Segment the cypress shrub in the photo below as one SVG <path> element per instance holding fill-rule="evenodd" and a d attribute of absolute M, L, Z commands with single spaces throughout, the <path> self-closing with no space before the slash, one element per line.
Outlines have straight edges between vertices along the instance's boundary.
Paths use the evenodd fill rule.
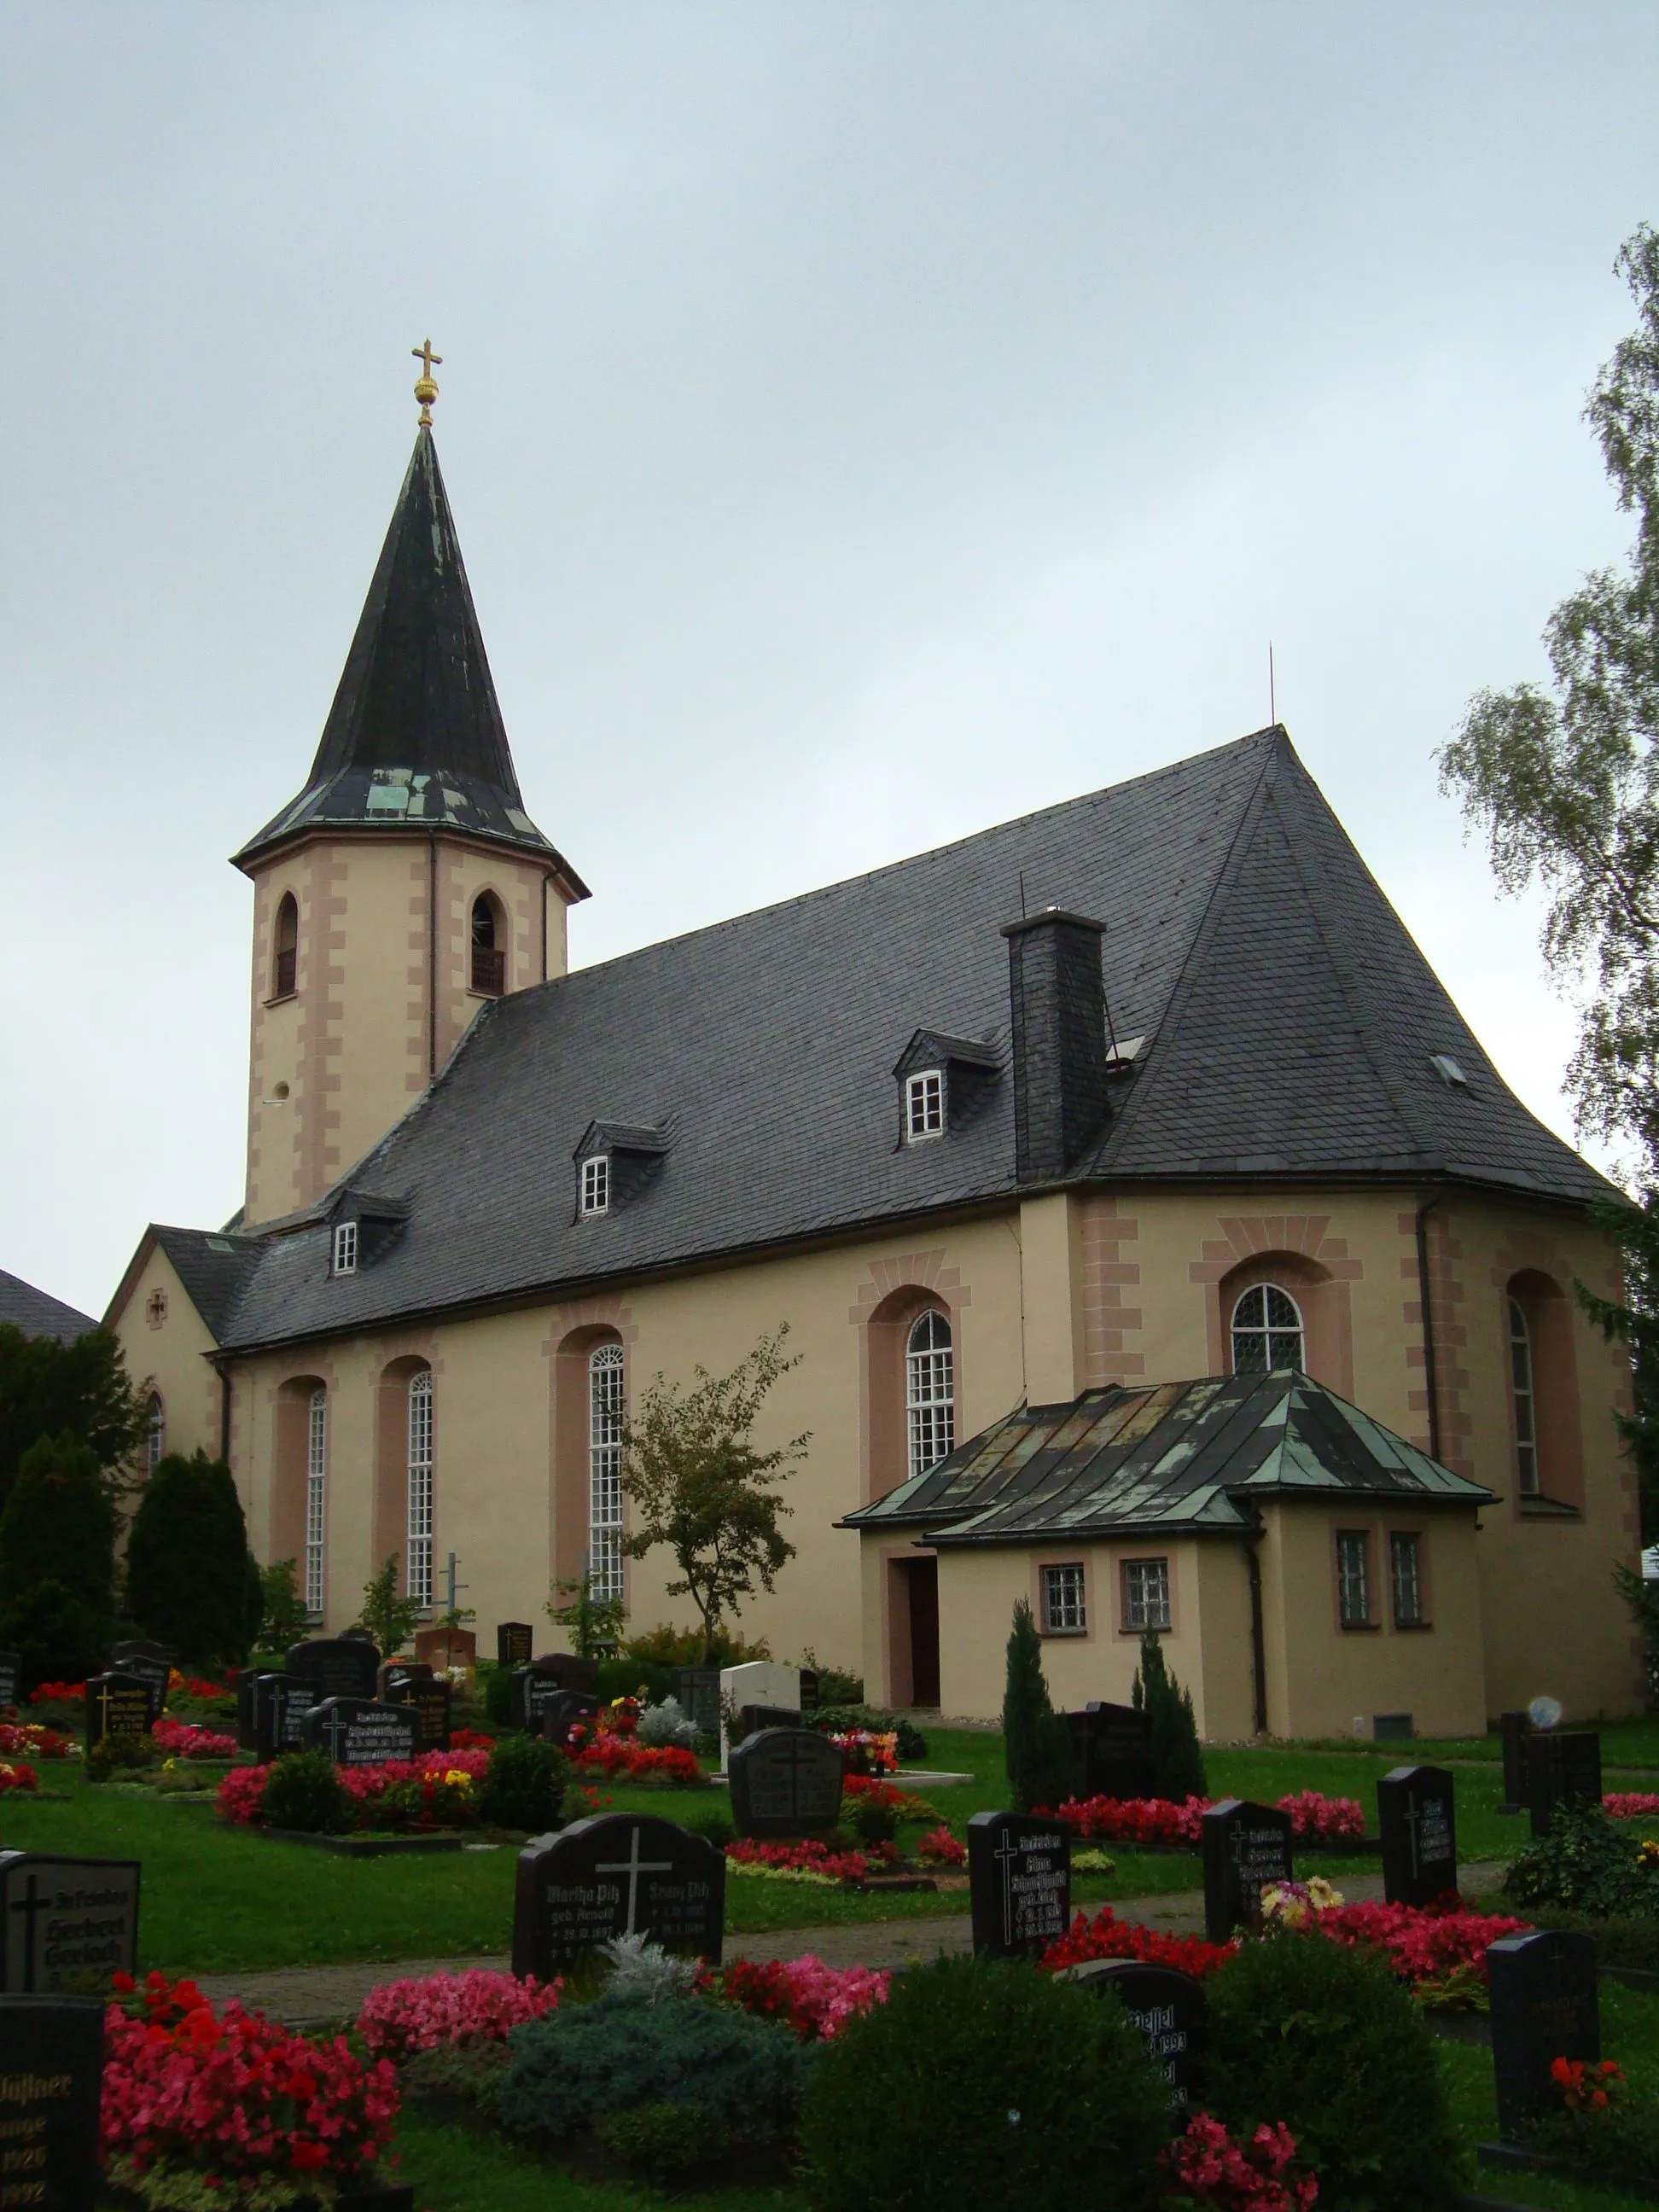
<path fill-rule="evenodd" d="M 1157 2153 L 1170 2132 L 1166 2094 L 1140 2033 L 1128 2023 L 1117 2000 L 1033 1972 L 1029 1964 L 946 1958 L 896 1976 L 886 2003 L 853 2021 L 825 2047 L 809 2085 L 802 2130 L 811 2199 L 817 2212 L 1004 2212 L 1012 2203 L 1066 2208 L 1068 2212 L 1140 2212 L 1155 2202 Z"/>
<path fill-rule="evenodd" d="M 248 1612 L 250 1606 L 249 1557 L 242 1510 L 229 1468 L 198 1449 L 191 1458 L 169 1454 L 153 1470 L 133 1521 L 126 1556 L 126 1611 L 143 1635 L 178 1649 L 185 1667 L 202 1669 L 240 1664 L 249 1646 Z"/>
<path fill-rule="evenodd" d="M 1016 1602 L 1007 1647 L 1005 1698 L 1002 1717 L 1006 1771 L 1015 1808 L 1024 1812 L 1036 1806 L 1057 1807 L 1078 1790 L 1080 1772 L 1062 1719 L 1053 1711 L 1042 1668 L 1041 1644 L 1028 1601 L 1023 1597 Z"/>
<path fill-rule="evenodd" d="M 1152 1795 L 1180 1802 L 1190 1796 L 1208 1796 L 1207 1781 L 1190 1695 L 1167 1670 L 1158 1636 L 1148 1631 L 1142 1638 L 1139 1668 L 1134 1679 L 1131 1699 L 1135 1709 L 1146 1711 L 1148 1725 L 1152 1775 Z"/>
<path fill-rule="evenodd" d="M 319 1748 L 286 1753 L 270 1765 L 260 1802 L 262 1822 L 274 1828 L 307 1833 L 343 1834 L 351 1827 L 355 1812 L 354 1801 L 340 1779 L 339 1771 L 328 1754 Z"/>
<path fill-rule="evenodd" d="M 103 1664 L 113 1630 L 114 1509 L 100 1479 L 97 1452 L 67 1431 L 54 1438 L 43 1437 L 23 1455 L 0 1519 L 0 1645 L 20 1653 L 27 1680 L 77 1679 Z"/>

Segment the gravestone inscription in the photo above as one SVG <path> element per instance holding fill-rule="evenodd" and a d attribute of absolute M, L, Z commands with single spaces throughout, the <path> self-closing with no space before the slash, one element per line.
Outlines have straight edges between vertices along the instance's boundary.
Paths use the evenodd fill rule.
<path fill-rule="evenodd" d="M 566 1662 L 557 1656 L 539 1658 L 516 1670 L 514 1678 L 515 1708 L 520 1726 L 530 1734 L 542 1733 L 543 1713 L 551 1700 L 567 1692 L 582 1686 L 570 1683 L 566 1673 Z"/>
<path fill-rule="evenodd" d="M 1431 1765 L 1401 1765 L 1379 1779 L 1376 1788 L 1385 1900 L 1420 1907 L 1457 1888 L 1457 1868 L 1453 1776 L 1448 1770 Z"/>
<path fill-rule="evenodd" d="M 113 1973 L 135 1972 L 141 1869 L 137 1862 L 80 1858 L 20 1851 L 0 1851 L 0 1993 L 21 1995 L 94 1995 L 106 1991 Z"/>
<path fill-rule="evenodd" d="M 173 1648 L 146 1639 L 131 1639 L 114 1644 L 110 1651 L 110 1669 L 136 1676 L 144 1682 L 151 1698 L 151 1723 L 164 1709 L 171 1673 L 179 1664 L 179 1654 Z"/>
<path fill-rule="evenodd" d="M 497 1664 L 503 1667 L 512 1668 L 530 1662 L 533 1650 L 533 1629 L 532 1624 L 519 1622 L 502 1622 L 496 1628 Z"/>
<path fill-rule="evenodd" d="M 18 1705 L 21 1690 L 21 1659 L 20 1655 L 9 1652 L 0 1652 L 0 1711 Z"/>
<path fill-rule="evenodd" d="M 320 1700 L 316 1685 L 300 1677 L 275 1671 L 258 1676 L 253 1686 L 254 1750 L 261 1763 L 266 1763 L 306 1747 L 305 1717 Z"/>
<path fill-rule="evenodd" d="M 1261 1893 L 1265 1887 L 1293 1880 L 1291 1815 L 1259 1804 L 1229 1797 L 1208 1809 L 1200 1819 L 1206 1937 L 1212 1943 L 1226 1943 L 1238 1926 L 1255 1930 L 1261 1924 Z"/>
<path fill-rule="evenodd" d="M 1171 2108 L 1180 2112 L 1190 2106 L 1202 2048 L 1205 2008 L 1203 1987 L 1194 1977 L 1179 1970 L 1133 1960 L 1091 1960 L 1065 1971 L 1063 1977 L 1098 1993 L 1109 1990 L 1117 1995 L 1129 2020 L 1144 2035 L 1151 2058 L 1164 2081 Z"/>
<path fill-rule="evenodd" d="M 734 1747 L 727 1761 L 732 1820 L 738 1835 L 763 1839 L 786 1837 L 835 1826 L 839 1818 L 845 1770 L 842 1753 L 823 1734 L 795 1726 L 763 1729 Z"/>
<path fill-rule="evenodd" d="M 285 1656 L 285 1671 L 314 1682 L 323 1700 L 340 1696 L 373 1699 L 381 1655 L 367 1635 L 347 1635 L 334 1638 L 313 1638 L 290 1647 Z"/>
<path fill-rule="evenodd" d="M 671 1693 L 700 1731 L 717 1736 L 720 1729 L 720 1674 L 719 1668 L 687 1667 L 671 1669 Z"/>
<path fill-rule="evenodd" d="M 306 1747 L 325 1749 L 337 1765 L 356 1766 L 411 1760 L 418 1752 L 416 1716 L 407 1707 L 385 1705 L 359 1698 L 335 1697 L 324 1699 L 307 1711 L 301 1727 Z"/>
<path fill-rule="evenodd" d="M 103 2004 L 94 1998 L 0 1995 L 0 2205 L 41 2207 L 41 2212 L 93 2212 L 100 2193 L 99 2128 L 104 2058 Z"/>
<path fill-rule="evenodd" d="M 1081 1770 L 1083 1796 L 1117 1799 L 1142 1798 L 1151 1795 L 1152 1784 L 1150 1724 L 1145 1713 L 1132 1707 L 1094 1700 L 1079 1711 L 1068 1711 L 1062 1716 Z"/>
<path fill-rule="evenodd" d="M 1530 1716 L 1523 1710 L 1505 1711 L 1500 1714 L 1504 1802 L 1498 1808 L 1501 1814 L 1516 1814 L 1525 1809 L 1525 1784 L 1523 1763 L 1523 1742 L 1531 1729 Z"/>
<path fill-rule="evenodd" d="M 535 1839 L 520 1853 L 515 1893 L 512 1965 L 514 1974 L 550 1978 L 617 1936 L 637 1933 L 671 1952 L 720 1961 L 726 1861 L 720 1848 L 655 1816 L 613 1814 L 580 1820 L 556 1834 Z"/>
<path fill-rule="evenodd" d="M 136 1742 L 147 1738 L 154 1715 L 150 1686 L 135 1675 L 113 1671 L 89 1678 L 84 1686 L 85 1737 L 88 1752 L 104 1743 Z"/>
<path fill-rule="evenodd" d="M 382 1663 L 377 1672 L 374 1694 L 383 1701 L 387 1700 L 392 1689 L 404 1682 L 418 1680 L 430 1680 L 435 1679 L 433 1668 L 424 1662 L 400 1659 Z"/>
<path fill-rule="evenodd" d="M 1602 1792 L 1600 1737 L 1595 1731 L 1533 1731 L 1523 1741 L 1524 1798 L 1534 1837 L 1547 1834 L 1559 1804 L 1600 1805 Z"/>
<path fill-rule="evenodd" d="M 393 1683 L 386 1693 L 386 1703 L 409 1710 L 416 1717 L 417 1749 L 422 1752 L 451 1747 L 453 1688 L 449 1680 L 412 1675 Z"/>
<path fill-rule="evenodd" d="M 1039 1953 L 1065 1933 L 1070 1920 L 1070 1833 L 1056 1823 L 1011 1812 L 986 1811 L 970 1816 L 967 1829 L 972 1940 L 975 1954 L 1000 1957 Z"/>
<path fill-rule="evenodd" d="M 1528 2117 L 1548 2107 L 1553 2100 L 1550 2069 L 1555 2057 L 1595 2062 L 1601 2057 L 1596 1954 L 1593 1939 L 1583 1933 L 1553 1930 L 1500 1939 L 1486 1951 L 1499 2135 L 1507 2142 L 1519 2140 Z"/>

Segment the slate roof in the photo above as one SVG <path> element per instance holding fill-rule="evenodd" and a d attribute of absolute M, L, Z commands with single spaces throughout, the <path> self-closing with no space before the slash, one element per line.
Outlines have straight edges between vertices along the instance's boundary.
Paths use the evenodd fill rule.
<path fill-rule="evenodd" d="M 422 428 L 416 444 L 306 789 L 234 856 L 244 866 L 301 831 L 333 826 L 452 829 L 552 858 L 575 897 L 586 896 L 586 890 L 526 812 L 430 430 Z"/>
<path fill-rule="evenodd" d="M 166 1225 L 153 1225 L 150 1234 L 171 1261 L 181 1284 L 210 1332 L 222 1342 L 228 1330 L 240 1292 L 258 1267 L 265 1250 L 259 1239 Z"/>
<path fill-rule="evenodd" d="M 0 1324 L 15 1327 L 29 1338 L 49 1337 L 64 1344 L 100 1326 L 95 1320 L 9 1273 L 0 1269 Z"/>
<path fill-rule="evenodd" d="M 1492 1492 L 1449 1470 L 1305 1375 L 1279 1371 L 1091 1390 L 1068 1405 L 1019 1408 L 884 1498 L 848 1515 L 840 1525 L 866 1529 L 916 1528 L 919 1539 L 945 1549 L 961 1546 L 1159 1533 L 1237 1534 L 1250 1527 L 1252 1504 L 1264 1498 L 1328 1492 L 1468 1506 L 1492 1501 Z"/>
<path fill-rule="evenodd" d="M 511 1296 L 568 1295 L 648 1270 L 1008 1199 L 1016 1191 L 1007 949 L 1000 926 L 1018 913 L 1021 876 L 1031 911 L 1053 903 L 1101 919 L 1106 992 L 1116 1036 L 1144 1039 L 1103 1142 L 1066 1180 L 1462 1181 L 1580 1203 L 1612 1188 L 1507 1090 L 1340 827 L 1280 727 L 874 872 L 486 1004 L 443 1075 L 349 1178 L 410 1199 L 406 1226 L 384 1255 L 351 1278 L 329 1279 L 324 1199 L 308 1218 L 238 1241 L 258 1249 L 221 1340 L 242 1346 L 334 1333 Z M 940 1141 L 902 1146 L 894 1061 L 919 1029 L 981 1043 L 1001 1062 L 980 1111 Z M 598 1220 L 577 1218 L 573 1152 L 596 1120 L 662 1130 L 669 1147 L 647 1188 Z M 1454 1054 L 1469 1081 L 1449 1089 L 1429 1062 L 1433 1052 Z"/>

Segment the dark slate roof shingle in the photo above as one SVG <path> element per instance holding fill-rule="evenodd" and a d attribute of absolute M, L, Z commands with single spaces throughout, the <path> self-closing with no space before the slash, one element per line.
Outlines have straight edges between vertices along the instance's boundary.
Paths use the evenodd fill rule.
<path fill-rule="evenodd" d="M 19 1328 L 27 1338 L 51 1338 L 65 1344 L 100 1325 L 96 1320 L 3 1270 L 0 1270 L 0 1323 Z"/>

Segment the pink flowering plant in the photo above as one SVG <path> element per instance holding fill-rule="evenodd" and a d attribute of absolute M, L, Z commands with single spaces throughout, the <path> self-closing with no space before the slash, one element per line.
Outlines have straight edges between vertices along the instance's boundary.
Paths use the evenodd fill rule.
<path fill-rule="evenodd" d="M 556 2009 L 563 1983 L 479 1969 L 458 1973 L 446 1972 L 383 1984 L 369 1993 L 356 2020 L 356 2030 L 372 2056 L 401 2062 L 420 2051 L 504 2041 L 513 2028 Z"/>
<path fill-rule="evenodd" d="M 1279 1798 L 1277 1809 L 1291 1815 L 1293 1838 L 1300 1842 L 1362 1839 L 1365 1832 L 1364 1814 L 1358 1802 L 1345 1797 L 1328 1797 L 1312 1790 Z"/>
<path fill-rule="evenodd" d="M 1372 1948 L 1384 1954 L 1397 1978 L 1409 1984 L 1419 2004 L 1429 2009 L 1486 2010 L 1489 2006 L 1485 1956 L 1487 1945 L 1501 1938 L 1528 1931 L 1528 1924 L 1516 1918 L 1468 1911 L 1454 1894 L 1437 1905 L 1422 1908 L 1378 1901 L 1349 1904 L 1310 1913 L 1302 1926 L 1304 1932 L 1352 1947 Z"/>
<path fill-rule="evenodd" d="M 360 1829 L 428 1829 L 477 1825 L 477 1790 L 488 1771 L 490 1753 L 479 1750 L 434 1750 L 412 1761 L 392 1761 L 373 1766 L 337 1769 L 337 1780 L 353 1806 L 352 1826 Z M 234 1767 L 219 1784 L 216 1800 L 220 1817 L 230 1825 L 264 1825 L 264 1795 L 271 1766 Z"/>
<path fill-rule="evenodd" d="M 920 1862 L 942 1866 L 959 1866 L 964 1864 L 968 1855 L 965 1846 L 943 1823 L 921 1835 L 916 1844 L 915 1854 Z"/>
<path fill-rule="evenodd" d="M 1260 2124 L 1248 2139 L 1234 2138 L 1219 2121 L 1202 2111 L 1191 2118 L 1184 2133 L 1167 2147 L 1160 2159 L 1166 2185 L 1161 2202 L 1164 2212 L 1310 2212 L 1318 2201 L 1318 2187 L 1315 2174 L 1297 2164 L 1297 2142 L 1283 2123 Z"/>
<path fill-rule="evenodd" d="M 234 1736 L 216 1733 L 200 1724 L 181 1722 L 164 1713 L 153 1723 L 149 1733 L 156 1744 L 167 1756 L 193 1760 L 231 1760 L 238 1748 Z"/>
<path fill-rule="evenodd" d="M 1619 1821 L 1638 1819 L 1659 1818 L 1659 1794 L 1649 1792 L 1611 1792 L 1603 1796 L 1602 1807 L 1608 1818 Z"/>
<path fill-rule="evenodd" d="M 886 2002 L 891 1978 L 887 1972 L 855 1966 L 837 1970 L 809 1953 L 792 1961 L 751 1962 L 739 1959 L 708 1972 L 697 1985 L 707 1993 L 762 2017 L 782 2022 L 805 2041 L 832 2039 L 853 2019 Z"/>

